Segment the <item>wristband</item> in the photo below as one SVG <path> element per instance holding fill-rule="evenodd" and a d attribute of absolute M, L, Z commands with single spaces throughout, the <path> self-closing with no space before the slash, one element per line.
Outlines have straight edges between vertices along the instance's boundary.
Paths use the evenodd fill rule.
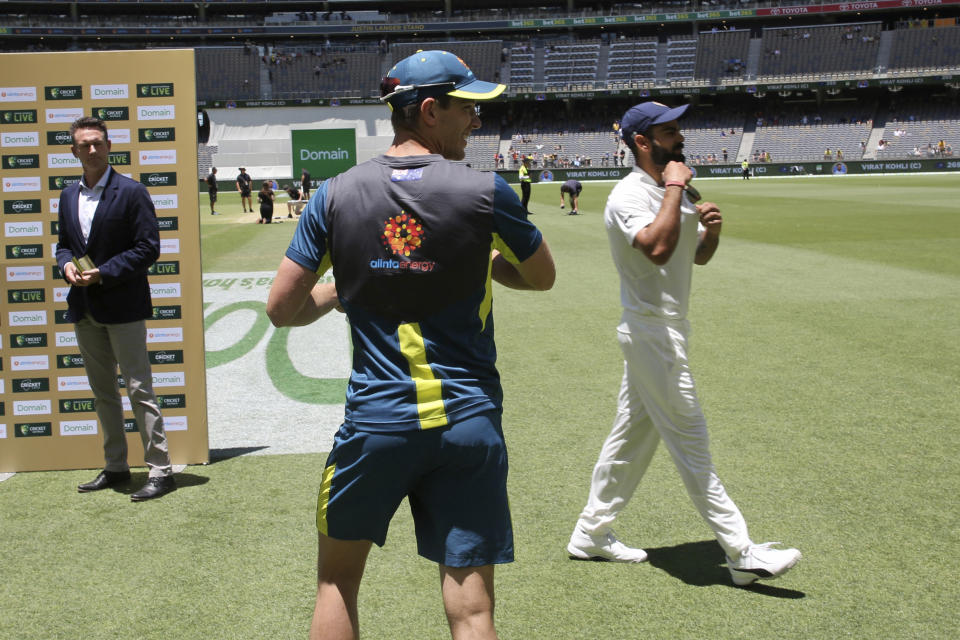
<path fill-rule="evenodd" d="M 670 181 L 672 182 L 667 182 L 665 183 L 665 187 L 676 186 L 678 186 L 684 189 L 686 188 L 686 184 L 684 182 L 676 181 Z"/>

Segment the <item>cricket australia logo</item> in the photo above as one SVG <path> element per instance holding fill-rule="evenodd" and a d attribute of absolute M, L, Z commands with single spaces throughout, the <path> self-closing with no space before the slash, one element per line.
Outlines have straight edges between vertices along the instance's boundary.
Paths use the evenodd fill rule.
<path fill-rule="evenodd" d="M 423 228 L 421 222 L 414 217 L 401 210 L 400 214 L 390 217 L 385 222 L 382 243 L 393 255 L 400 257 L 409 257 L 412 251 L 416 250 L 421 246 L 423 239 Z"/>

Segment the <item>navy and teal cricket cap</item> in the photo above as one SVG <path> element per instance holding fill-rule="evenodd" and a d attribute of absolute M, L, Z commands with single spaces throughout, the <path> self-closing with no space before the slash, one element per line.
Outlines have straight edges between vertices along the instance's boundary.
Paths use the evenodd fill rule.
<path fill-rule="evenodd" d="M 631 107 L 621 119 L 620 127 L 621 137 L 628 142 L 637 134 L 641 134 L 647 131 L 653 126 L 678 119 L 683 115 L 690 105 L 686 104 L 673 108 L 655 101 L 648 101 Z"/>
<path fill-rule="evenodd" d="M 444 94 L 469 100 L 487 100 L 497 97 L 506 89 L 505 85 L 478 80 L 463 60 L 451 52 L 440 50 L 419 51 L 396 63 L 381 83 L 381 102 L 386 102 L 392 107 L 401 107 L 415 103 L 427 97 L 433 97 Z"/>

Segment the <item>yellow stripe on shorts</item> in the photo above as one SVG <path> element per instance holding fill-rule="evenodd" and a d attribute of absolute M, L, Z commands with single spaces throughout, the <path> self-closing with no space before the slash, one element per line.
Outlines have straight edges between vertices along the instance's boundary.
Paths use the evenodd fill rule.
<path fill-rule="evenodd" d="M 425 346 L 419 323 L 405 323 L 398 326 L 398 335 L 401 352 L 407 360 L 410 370 L 411 377 L 415 384 L 417 401 L 417 408 L 421 429 L 427 429 L 446 426 L 448 422 L 442 397 L 442 381 L 435 378 L 426 357 Z"/>
<path fill-rule="evenodd" d="M 324 468 L 323 475 L 318 497 L 317 512 L 317 528 L 320 533 L 328 536 L 327 511 L 330 495 L 332 481 L 336 468 L 335 464 Z"/>

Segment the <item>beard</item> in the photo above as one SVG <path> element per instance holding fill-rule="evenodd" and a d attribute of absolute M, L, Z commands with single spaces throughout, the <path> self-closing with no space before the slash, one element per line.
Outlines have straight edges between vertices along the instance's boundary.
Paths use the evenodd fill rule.
<path fill-rule="evenodd" d="M 655 165 L 660 166 L 665 166 L 669 161 L 674 161 L 684 163 L 685 157 L 682 152 L 683 144 L 679 143 L 669 150 L 668 150 L 655 141 L 653 141 L 651 157 Z"/>

